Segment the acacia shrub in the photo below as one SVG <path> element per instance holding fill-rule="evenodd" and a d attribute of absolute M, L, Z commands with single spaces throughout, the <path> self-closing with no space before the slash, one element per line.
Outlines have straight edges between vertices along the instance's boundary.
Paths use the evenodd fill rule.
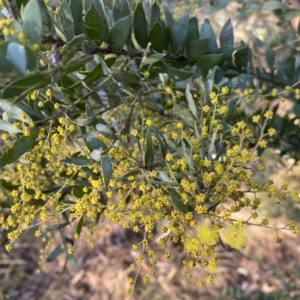
<path fill-rule="evenodd" d="M 199 267 L 202 271 L 196 281 L 198 285 L 212 281 L 218 258 L 214 253 L 215 246 L 220 243 L 225 247 L 239 248 L 244 246 L 248 238 L 246 227 L 252 225 L 266 227 L 273 231 L 275 242 L 281 243 L 280 230 L 289 230 L 298 235 L 298 228 L 293 221 L 280 228 L 270 226 L 268 219 L 260 217 L 257 212 L 263 192 L 276 205 L 289 196 L 299 204 L 300 198 L 298 191 L 289 191 L 286 183 L 276 190 L 272 178 L 265 183 L 256 182 L 254 174 L 265 167 L 259 161 L 259 154 L 271 143 L 275 144 L 280 137 L 274 124 L 274 112 L 268 106 L 268 99 L 288 93 L 299 93 L 298 84 L 292 77 L 284 90 L 275 88 L 277 78 L 253 71 L 250 48 L 243 43 L 235 45 L 233 28 L 230 19 L 225 23 L 218 40 L 208 19 L 203 20 L 200 30 L 197 18 L 184 15 L 175 22 L 167 8 L 155 1 L 149 6 L 148 1 L 113 1 L 112 9 L 104 9 L 103 1 L 63 1 L 60 7 L 55 9 L 42 0 L 17 1 L 11 6 L 1 4 L 0 78 L 2 119 L 0 124 L 3 153 L 0 159 L 1 200 L 0 223 L 6 250 L 11 251 L 14 242 L 25 230 L 34 229 L 36 237 L 46 237 L 68 226 L 74 228 L 74 237 L 65 241 L 47 259 L 52 262 L 60 253 L 72 254 L 81 238 L 93 245 L 95 241 L 94 233 L 101 228 L 108 232 L 110 222 L 119 223 L 144 237 L 131 247 L 139 253 L 132 267 L 139 276 L 141 262 L 147 258 L 151 266 L 149 274 L 143 274 L 143 283 L 148 283 L 156 268 L 158 250 L 163 252 L 166 259 L 173 255 L 165 250 L 168 242 L 182 243 L 187 255 L 183 262 L 187 277 L 191 276 L 190 268 Z M 257 100 L 267 104 L 254 114 L 248 109 Z M 168 222 L 158 228 L 162 235 L 158 241 L 154 241 L 156 226 L 164 220 Z M 128 296 L 132 293 L 137 277 L 132 277 L 129 282 Z M 236 214 L 244 210 L 249 213 L 245 220 Z M 87 228 L 87 235 L 83 234 L 82 228 Z"/>

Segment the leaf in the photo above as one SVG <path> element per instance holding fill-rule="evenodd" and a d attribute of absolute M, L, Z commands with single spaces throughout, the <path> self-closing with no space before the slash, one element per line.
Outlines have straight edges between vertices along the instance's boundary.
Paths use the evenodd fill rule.
<path fill-rule="evenodd" d="M 189 19 L 188 14 L 186 14 L 177 21 L 175 23 L 171 29 L 170 36 L 170 42 L 172 50 L 173 53 L 177 56 L 182 53 L 184 49 L 187 36 L 189 27 Z"/>
<path fill-rule="evenodd" d="M 75 71 L 93 59 L 93 55 L 88 55 L 90 56 L 83 55 L 83 56 L 75 58 L 69 61 L 65 67 L 64 71 L 64 75 L 71 73 Z"/>
<path fill-rule="evenodd" d="M 217 49 L 218 49 L 215 35 L 214 31 L 208 19 L 205 19 L 205 20 L 201 27 L 200 32 L 200 38 L 209 38 L 210 40 L 208 51 L 212 53 L 216 53 Z"/>
<path fill-rule="evenodd" d="M 150 132 L 147 133 L 146 141 L 146 145 L 145 160 L 145 164 L 148 165 L 148 164 L 153 162 L 154 154 L 153 148 L 152 137 Z"/>
<path fill-rule="evenodd" d="M 155 54 L 154 54 L 148 57 L 144 57 L 141 64 L 143 65 L 141 66 L 143 66 L 156 63 L 158 61 L 159 61 L 164 58 L 166 54 L 157 53 Z"/>
<path fill-rule="evenodd" d="M 153 127 L 154 132 L 156 136 L 156 138 L 160 146 L 161 152 L 162 152 L 162 156 L 164 159 L 167 153 L 167 150 L 168 146 L 164 136 L 157 128 Z"/>
<path fill-rule="evenodd" d="M 170 28 L 168 27 L 163 27 L 164 37 L 165 42 L 164 43 L 164 49 L 168 51 L 169 50 L 170 38 Z"/>
<path fill-rule="evenodd" d="M 42 0 L 38 0 L 39 5 L 41 12 L 42 27 L 42 31 L 45 33 L 47 33 L 51 32 L 52 26 L 52 21 L 50 16 L 49 13 L 48 9 L 44 1 Z"/>
<path fill-rule="evenodd" d="M 83 33 L 84 33 L 83 26 L 83 21 L 82 16 L 83 10 L 82 1 L 78 0 L 70 0 L 69 3 L 70 8 L 72 13 L 72 16 L 74 21 L 75 35 L 79 35 Z"/>
<path fill-rule="evenodd" d="M 135 9 L 133 19 L 134 35 L 137 42 L 142 48 L 146 48 L 148 43 L 148 27 L 147 22 L 143 8 L 141 3 L 138 3 Z"/>
<path fill-rule="evenodd" d="M 121 19 L 125 17 L 126 17 L 131 14 L 131 11 L 129 6 L 127 0 L 113 0 L 113 13 L 114 21 L 116 22 Z"/>
<path fill-rule="evenodd" d="M 59 15 L 63 30 L 67 41 L 71 41 L 74 37 L 75 33 L 74 18 L 73 20 L 72 12 L 69 5 L 68 0 L 63 0 L 60 7 L 60 13 Z"/>
<path fill-rule="evenodd" d="M 215 150 L 215 142 L 217 135 L 217 130 L 214 130 L 213 134 L 211 138 L 211 142 L 208 150 L 208 160 L 212 160 L 213 151 Z"/>
<path fill-rule="evenodd" d="M 26 6 L 25 5 L 23 20 L 24 18 L 24 32 L 29 39 L 34 43 L 40 43 L 41 39 L 42 29 L 42 23 L 41 12 L 40 7 L 37 0 L 30 0 Z"/>
<path fill-rule="evenodd" d="M 235 61 L 234 59 L 234 61 L 238 69 L 246 68 L 248 63 L 248 54 L 249 50 L 248 46 L 241 48 L 237 50 L 234 54 Z"/>
<path fill-rule="evenodd" d="M 105 135 L 109 137 L 115 138 L 115 134 L 112 129 L 111 129 L 106 125 L 99 123 L 101 124 L 97 124 L 96 127 L 97 131 L 104 134 Z"/>
<path fill-rule="evenodd" d="M 103 65 L 99 64 L 84 78 L 84 82 L 88 84 L 91 83 L 92 83 L 96 81 L 102 77 L 103 77 L 102 66 Z"/>
<path fill-rule="evenodd" d="M 158 178 L 162 180 L 164 183 L 173 184 L 178 184 L 175 182 L 170 178 L 162 171 L 157 171 L 158 175 Z"/>
<path fill-rule="evenodd" d="M 224 60 L 228 61 L 232 61 L 232 55 L 233 53 L 236 49 L 234 47 L 228 46 L 223 46 L 218 49 L 217 54 L 224 54 Z"/>
<path fill-rule="evenodd" d="M 265 12 L 270 11 L 281 9 L 285 10 L 288 9 L 288 6 L 283 3 L 280 2 L 276 0 L 274 1 L 268 1 L 262 6 L 261 11 Z"/>
<path fill-rule="evenodd" d="M 130 33 L 131 27 L 131 15 L 130 15 L 117 21 L 113 27 L 111 29 L 108 36 L 108 41 L 113 51 L 121 51 Z"/>
<path fill-rule="evenodd" d="M 192 17 L 189 21 L 188 32 L 186 40 L 186 44 L 188 44 L 194 41 L 199 39 L 198 19 L 196 17 Z"/>
<path fill-rule="evenodd" d="M 71 223 L 67 222 L 64 222 L 66 223 L 62 223 L 49 226 L 45 229 L 45 233 L 53 231 L 56 231 L 60 229 L 65 227 Z"/>
<path fill-rule="evenodd" d="M 16 3 L 19 10 L 20 10 L 22 6 L 25 7 L 25 6 L 28 2 L 28 0 L 15 0 Z"/>
<path fill-rule="evenodd" d="M 82 229 L 84 221 L 84 219 L 82 215 L 77 225 L 76 229 L 76 233 L 77 237 L 81 237 L 80 236 Z"/>
<path fill-rule="evenodd" d="M 200 68 L 201 66 L 202 71 L 204 74 L 208 72 L 208 70 L 219 64 L 222 60 L 224 55 L 222 54 L 210 54 L 208 55 L 202 56 L 198 61 Z"/>
<path fill-rule="evenodd" d="M 149 24 L 149 28 L 152 28 L 156 22 L 159 23 L 161 23 L 160 16 L 160 8 L 156 0 L 155 0 L 152 5 L 151 8 L 150 19 Z"/>
<path fill-rule="evenodd" d="M 24 78 L 16 79 L 16 80 L 12 82 L 4 88 L 2 96 L 4 98 L 11 98 L 16 96 L 20 96 L 22 94 L 27 94 L 34 90 L 42 87 L 50 83 L 51 79 L 47 76 L 49 75 L 39 74 L 34 74 Z"/>
<path fill-rule="evenodd" d="M 187 49 L 187 56 L 190 62 L 197 62 L 201 56 L 203 56 L 207 51 L 210 41 L 210 39 L 208 38 L 201 38 L 203 39 L 198 39 L 188 44 Z"/>
<path fill-rule="evenodd" d="M 66 44 L 63 48 L 61 54 L 62 61 L 63 65 L 66 65 L 67 62 L 73 58 L 74 58 L 75 55 L 82 47 L 83 42 L 86 40 L 86 36 L 82 34 L 73 38 L 73 40 Z"/>
<path fill-rule="evenodd" d="M 171 13 L 166 5 L 163 5 L 163 9 L 164 13 L 167 26 L 171 28 L 173 26 L 175 22 Z"/>
<path fill-rule="evenodd" d="M 166 69 L 168 74 L 173 80 L 178 81 L 184 80 L 190 78 L 194 73 L 186 71 L 182 71 L 184 70 L 174 68 L 166 64 L 165 65 Z"/>
<path fill-rule="evenodd" d="M 158 52 L 162 52 L 164 50 L 165 40 L 164 32 L 160 24 L 161 23 L 155 22 L 149 33 L 149 38 L 148 38 L 152 48 L 156 51 Z"/>
<path fill-rule="evenodd" d="M 57 257 L 61 254 L 65 252 L 65 251 L 61 245 L 58 245 L 47 258 L 46 261 L 47 262 L 51 262 L 55 261 Z"/>
<path fill-rule="evenodd" d="M 124 126 L 121 131 L 121 135 L 128 135 L 128 139 L 129 141 L 129 136 L 132 120 L 133 110 L 131 110 L 126 119 L 125 125 Z"/>
<path fill-rule="evenodd" d="M 35 53 L 33 51 L 29 46 L 25 45 L 25 49 L 27 62 L 27 70 L 32 71 L 36 71 L 38 65 L 37 62 L 37 57 Z"/>
<path fill-rule="evenodd" d="M 139 80 L 139 78 L 135 73 L 131 72 L 122 72 L 114 74 L 113 78 L 117 81 L 120 82 L 127 84 L 137 83 Z"/>
<path fill-rule="evenodd" d="M 265 56 L 266 54 L 266 59 L 269 69 L 272 70 L 274 69 L 275 58 L 275 54 L 272 48 L 273 47 L 269 47 L 267 50 Z"/>
<path fill-rule="evenodd" d="M 98 149 L 95 149 L 92 151 L 90 155 L 92 159 L 98 162 L 100 162 L 101 161 L 102 153 L 103 152 L 102 147 Z"/>
<path fill-rule="evenodd" d="M 182 203 L 180 195 L 173 189 L 169 188 L 168 190 L 170 195 L 171 200 L 175 207 L 181 212 L 185 214 L 194 210 L 192 206 L 188 204 L 184 204 Z"/>
<path fill-rule="evenodd" d="M 196 119 L 198 118 L 197 113 L 197 111 L 195 103 L 192 95 L 189 88 L 189 84 L 188 84 L 186 89 L 185 92 L 186 100 L 187 98 L 189 108 L 192 113 Z"/>
<path fill-rule="evenodd" d="M 228 20 L 223 27 L 220 34 L 220 45 L 223 46 L 227 45 L 232 46 L 234 45 L 234 39 L 232 23 L 230 19 L 228 19 Z"/>
<path fill-rule="evenodd" d="M 194 120 L 189 110 L 181 105 L 175 104 L 174 107 L 176 112 L 183 123 L 188 126 L 192 128 L 193 128 L 194 124 Z"/>
<path fill-rule="evenodd" d="M 61 160 L 61 162 L 62 162 L 68 165 L 85 166 L 87 166 L 91 164 L 92 163 L 91 159 L 86 157 L 87 156 L 83 156 L 81 152 L 79 152 L 72 154 L 72 155 Z"/>
<path fill-rule="evenodd" d="M 4 121 L 0 119 L 0 129 L 1 131 L 5 131 L 11 133 L 18 133 L 22 132 L 22 130 L 15 128 L 11 123 Z"/>
<path fill-rule="evenodd" d="M 104 185 L 105 183 L 106 190 L 108 190 L 110 180 L 111 180 L 113 172 L 112 164 L 109 156 L 107 155 L 106 155 L 103 160 L 102 163 L 102 172 L 104 180 Z"/>
<path fill-rule="evenodd" d="M 0 168 L 2 168 L 5 166 L 14 162 L 24 154 L 31 149 L 31 148 L 34 144 L 38 136 L 39 132 L 39 128 L 32 130 L 29 136 L 24 136 L 22 137 L 14 143 L 14 145 L 5 152 L 0 159 Z"/>
<path fill-rule="evenodd" d="M 73 189 L 73 193 L 74 195 L 75 196 L 80 199 L 81 198 L 83 197 L 85 193 L 84 194 L 83 188 L 85 187 L 81 186 L 77 186 L 79 185 L 75 186 Z"/>
<path fill-rule="evenodd" d="M 218 144 L 219 146 L 218 145 L 218 150 L 217 154 L 215 158 L 216 161 L 219 160 L 219 159 L 224 153 L 223 139 L 223 135 L 224 134 L 220 133 L 220 139 Z"/>
<path fill-rule="evenodd" d="M 105 42 L 107 42 L 108 35 L 109 29 L 109 27 L 107 15 L 105 12 L 103 1 L 104 0 L 92 0 L 92 2 L 98 11 L 100 15 L 104 25 L 105 31 L 104 43 Z"/>
<path fill-rule="evenodd" d="M 87 32 L 90 38 L 100 44 L 104 41 L 105 37 L 105 27 L 101 17 L 99 13 L 93 4 L 87 12 L 85 17 L 85 21 L 84 25 Z"/>
<path fill-rule="evenodd" d="M 33 120 L 27 115 L 25 119 L 21 118 L 24 113 L 24 111 L 16 105 L 6 100 L 0 99 L 0 104 L 1 110 L 2 110 L 7 113 L 8 116 L 18 120 L 21 121 L 25 121 L 23 122 L 28 123 Z"/>
<path fill-rule="evenodd" d="M 17 71 L 24 76 L 25 75 L 26 75 L 27 62 L 27 58 L 25 48 L 24 46 L 18 43 L 12 42 L 8 45 L 7 50 L 7 57 Z"/>
<path fill-rule="evenodd" d="M 10 43 L 9 41 L 5 41 L 0 43 L 0 62 L 1 60 L 0 67 L 0 72 L 10 72 L 13 70 L 13 66 L 11 62 L 7 59 L 7 50 L 8 46 Z"/>

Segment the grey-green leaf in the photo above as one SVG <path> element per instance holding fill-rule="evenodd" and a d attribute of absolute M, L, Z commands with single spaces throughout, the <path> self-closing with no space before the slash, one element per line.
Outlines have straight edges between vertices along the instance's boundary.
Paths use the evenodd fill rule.
<path fill-rule="evenodd" d="M 4 121 L 0 119 L 0 129 L 1 131 L 5 131 L 9 133 L 18 133 L 22 132 L 21 130 L 14 127 L 11 123 Z"/>
<path fill-rule="evenodd" d="M 37 128 L 32 130 L 29 136 L 24 136 L 22 137 L 14 143 L 14 145 L 5 152 L 0 159 L 0 168 L 2 168 L 5 166 L 14 162 L 29 150 L 34 144 L 38 136 L 40 130 L 41 129 Z"/>
<path fill-rule="evenodd" d="M 127 0 L 113 0 L 113 13 L 114 21 L 116 22 L 121 19 L 131 14 L 131 11 L 129 6 Z"/>
<path fill-rule="evenodd" d="M 41 12 L 42 26 L 42 30 L 44 33 L 48 33 L 51 32 L 52 26 L 52 21 L 47 7 L 44 1 L 42 0 L 38 0 L 39 5 Z"/>
<path fill-rule="evenodd" d="M 25 75 L 26 75 L 27 62 L 27 58 L 25 48 L 24 46 L 18 43 L 12 42 L 8 45 L 7 50 L 7 57 L 17 71 L 24 76 Z"/>
<path fill-rule="evenodd" d="M 214 53 L 216 53 L 217 49 L 218 48 L 214 31 L 208 19 L 205 19 L 205 20 L 201 27 L 200 32 L 200 38 L 208 38 L 210 39 L 210 43 L 208 48 L 209 52 Z"/>
<path fill-rule="evenodd" d="M 201 38 L 203 39 L 199 39 L 195 40 L 188 44 L 187 49 L 187 56 L 190 62 L 197 62 L 201 56 L 203 56 L 207 51 L 210 41 L 210 39 L 208 38 Z"/>
<path fill-rule="evenodd" d="M 180 195 L 173 189 L 170 188 L 168 191 L 169 191 L 170 197 L 172 202 L 177 209 L 181 212 L 185 214 L 194 210 L 192 206 L 188 204 L 184 204 L 182 203 Z"/>
<path fill-rule="evenodd" d="M 104 25 L 105 31 L 105 36 L 104 41 L 107 42 L 108 34 L 109 30 L 109 26 L 108 22 L 107 15 L 104 8 L 103 0 L 92 0 L 92 2 L 98 11 L 100 15 Z"/>
<path fill-rule="evenodd" d="M 154 155 L 152 139 L 151 134 L 149 131 L 147 134 L 146 141 L 146 145 L 145 160 L 145 164 L 148 165 L 148 163 L 152 163 L 153 161 Z"/>
<path fill-rule="evenodd" d="M 165 17 L 167 26 L 171 28 L 173 26 L 175 22 L 171 13 L 166 5 L 163 5 L 163 10 Z"/>
<path fill-rule="evenodd" d="M 160 8 L 158 4 L 155 0 L 151 7 L 150 19 L 149 24 L 149 28 L 152 28 L 153 26 L 156 22 L 160 23 L 161 22 L 160 17 Z"/>
<path fill-rule="evenodd" d="M 270 69 L 271 70 L 275 69 L 274 68 L 275 58 L 275 54 L 272 48 L 270 46 L 267 50 L 265 56 L 266 54 L 266 58 L 268 66 Z"/>
<path fill-rule="evenodd" d="M 178 55 L 182 53 L 184 49 L 187 36 L 189 27 L 189 20 L 188 13 L 181 18 L 177 21 L 175 23 L 171 29 L 170 36 L 170 42 L 172 50 L 173 53 L 178 56 Z"/>
<path fill-rule="evenodd" d="M 188 32 L 186 40 L 186 44 L 188 44 L 194 41 L 199 39 L 198 19 L 195 17 L 191 17 L 193 18 L 189 19 L 189 23 Z"/>
<path fill-rule="evenodd" d="M 202 56 L 198 61 L 200 66 L 204 73 L 208 72 L 207 71 L 220 63 L 223 58 L 224 55 L 222 54 L 210 54 L 208 55 Z"/>
<path fill-rule="evenodd" d="M 193 128 L 194 124 L 194 119 L 190 112 L 190 110 L 180 105 L 176 104 L 174 106 L 176 112 L 183 123 L 188 126 L 192 128 Z"/>
<path fill-rule="evenodd" d="M 126 17 L 121 19 L 117 22 L 115 24 L 111 29 L 108 36 L 108 41 L 113 51 L 121 51 L 126 41 L 127 40 L 131 30 L 131 19 L 132 19 L 131 15 L 130 15 Z"/>
<path fill-rule="evenodd" d="M 102 77 L 104 75 L 102 70 L 102 66 L 103 65 L 99 64 L 84 78 L 84 82 L 88 84 L 91 83 L 92 83 L 96 81 Z"/>
<path fill-rule="evenodd" d="M 112 164 L 109 156 L 107 155 L 106 155 L 103 160 L 102 163 L 102 170 L 104 181 L 105 186 L 108 191 L 108 189 L 110 180 L 111 180 L 113 172 Z"/>
<path fill-rule="evenodd" d="M 90 165 L 92 163 L 91 159 L 88 158 L 84 156 L 83 157 L 81 152 L 76 152 L 78 153 L 75 153 L 70 156 L 63 159 L 62 159 L 61 163 L 62 162 L 69 165 L 86 166 Z"/>
<path fill-rule="evenodd" d="M 100 44 L 104 41 L 105 37 L 105 27 L 101 17 L 94 5 L 92 5 L 86 14 L 85 19 L 84 25 L 87 32 L 90 38 Z"/>
<path fill-rule="evenodd" d="M 169 76 L 174 80 L 178 81 L 187 79 L 191 77 L 194 73 L 187 71 L 179 69 L 174 68 L 166 64 L 165 65 L 166 69 Z"/>
<path fill-rule="evenodd" d="M 187 98 L 189 108 L 191 112 L 196 119 L 198 118 L 197 113 L 196 105 L 195 104 L 192 94 L 191 95 L 189 84 L 188 84 L 185 92 L 186 100 Z"/>
<path fill-rule="evenodd" d="M 9 60 L 8 61 L 7 54 L 7 48 L 10 43 L 11 42 L 5 41 L 0 43 L 0 62 L 1 60 L 0 68 L 0 72 L 8 72 L 12 71 L 13 67 L 13 66 Z"/>
<path fill-rule="evenodd" d="M 77 225 L 76 230 L 76 235 L 79 237 L 81 233 L 84 221 L 84 219 L 82 215 Z"/>
<path fill-rule="evenodd" d="M 64 33 L 65 36 L 67 41 L 71 41 L 74 37 L 75 33 L 74 18 L 73 20 L 72 12 L 69 5 L 68 0 L 63 0 L 60 9 L 60 21 L 61 21 Z"/>
<path fill-rule="evenodd" d="M 74 22 L 75 34 L 75 35 L 79 35 L 83 33 L 84 33 L 83 24 L 83 17 L 82 19 L 83 8 L 82 1 L 78 0 L 72 0 L 68 3 L 70 3 L 70 7 L 72 14 Z"/>
<path fill-rule="evenodd" d="M 3 98 L 7 99 L 12 97 L 19 96 L 24 93 L 28 93 L 34 90 L 42 87 L 50 83 L 51 82 L 50 78 L 46 75 L 42 74 L 35 74 L 22 78 L 17 79 L 5 87 L 3 91 Z"/>
<path fill-rule="evenodd" d="M 47 262 L 51 262 L 55 261 L 57 257 L 61 254 L 65 252 L 65 251 L 61 245 L 58 245 L 51 253 L 47 258 L 46 260 Z"/>
<path fill-rule="evenodd" d="M 85 64 L 93 59 L 93 56 L 91 55 L 85 56 L 87 55 L 83 55 L 83 56 L 75 58 L 69 61 L 65 67 L 64 72 L 64 74 L 68 74 L 73 72 L 80 68 L 81 67 Z"/>
<path fill-rule="evenodd" d="M 234 36 L 232 23 L 230 19 L 228 19 L 228 20 L 223 27 L 220 34 L 220 45 L 223 46 L 227 46 L 225 45 L 232 46 L 234 45 Z"/>
<path fill-rule="evenodd" d="M 154 54 L 148 57 L 144 57 L 141 64 L 143 65 L 141 66 L 150 65 L 148 64 L 153 64 L 158 61 L 159 61 L 164 58 L 166 54 L 165 54 L 158 53 Z"/>
<path fill-rule="evenodd" d="M 10 101 L 2 99 L 0 99 L 0 104 L 1 110 L 5 112 L 8 116 L 20 121 L 25 121 L 23 122 L 28 123 L 33 120 L 31 119 L 27 114 L 25 120 L 24 117 L 23 119 L 24 111 L 16 105 L 14 104 Z"/>
<path fill-rule="evenodd" d="M 141 47 L 146 48 L 148 43 L 148 27 L 147 22 L 143 8 L 141 3 L 138 3 L 135 9 L 134 14 L 133 24 L 134 28 L 134 35 L 137 42 Z"/>
<path fill-rule="evenodd" d="M 158 52 L 162 52 L 164 50 L 165 40 L 164 32 L 159 22 L 156 22 L 151 29 L 149 35 L 149 42 L 151 43 L 151 47 L 156 51 Z"/>
<path fill-rule="evenodd" d="M 248 63 L 249 57 L 248 59 L 248 54 L 249 50 L 248 46 L 241 48 L 237 50 L 234 54 L 234 61 L 238 68 L 239 69 L 246 68 Z"/>
<path fill-rule="evenodd" d="M 39 43 L 41 39 L 42 29 L 42 24 L 41 11 L 37 0 L 30 0 L 26 6 L 25 5 L 24 14 L 24 31 L 27 37 L 29 37 L 32 42 L 35 43 Z"/>

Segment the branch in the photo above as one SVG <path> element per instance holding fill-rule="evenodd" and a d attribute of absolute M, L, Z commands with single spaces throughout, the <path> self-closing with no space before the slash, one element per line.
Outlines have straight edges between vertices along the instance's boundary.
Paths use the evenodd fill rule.
<path fill-rule="evenodd" d="M 140 57 L 142 58 L 144 52 L 140 50 L 133 48 L 123 49 L 117 53 L 113 51 L 110 47 L 99 47 L 93 44 L 86 43 L 85 48 L 89 54 L 95 54 L 100 53 L 105 55 L 108 54 L 117 54 L 124 55 L 131 58 Z M 229 67 L 229 70 L 232 70 L 240 74 L 249 75 L 260 80 L 264 82 L 271 83 L 280 87 L 291 86 L 297 82 L 289 82 L 272 78 L 272 76 L 263 75 L 256 73 L 253 71 L 248 72 L 247 70 L 243 69 L 239 69 L 233 65 Z M 47 43 L 55 44 L 58 48 L 68 44 L 59 37 L 55 37 L 49 34 L 43 34 L 41 44 L 49 44 Z M 194 63 L 189 62 L 186 56 L 182 55 L 182 56 L 177 57 L 170 53 L 166 53 L 166 54 L 163 60 L 167 62 L 167 61 L 184 62 L 189 65 L 194 65 Z M 0 40 L 6 37 L 0 32 Z M 153 51 L 149 54 L 156 54 Z"/>

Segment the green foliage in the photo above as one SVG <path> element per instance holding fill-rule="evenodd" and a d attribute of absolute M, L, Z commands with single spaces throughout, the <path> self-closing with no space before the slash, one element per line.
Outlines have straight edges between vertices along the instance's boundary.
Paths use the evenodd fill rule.
<path fill-rule="evenodd" d="M 294 145 L 300 146 L 299 113 L 293 119 L 276 115 L 277 107 L 268 103 L 287 95 L 295 100 L 300 94 L 297 55 L 291 55 L 279 65 L 273 48 L 269 45 L 265 53 L 268 69 L 256 68 L 250 48 L 242 42 L 238 45 L 234 39 L 234 30 L 231 20 L 227 21 L 217 34 L 208 18 L 200 21 L 186 13 L 175 21 L 167 7 L 156 2 L 115 0 L 107 8 L 102 1 L 62 1 L 61 6 L 55 10 L 40 0 L 18 1 L 10 19 L 1 13 L 0 75 L 2 119 L 0 125 L 3 152 L 0 161 L 0 180 L 7 182 L 0 193 L 2 201 L 11 205 L 0 205 L 0 225 L 8 240 L 5 249 L 10 250 L 14 241 L 26 230 L 34 227 L 36 234 L 54 232 L 70 225 L 74 227 L 74 236 L 54 250 L 47 259 L 48 263 L 67 250 L 69 255 L 74 251 L 77 238 L 86 238 L 90 244 L 94 244 L 94 233 L 101 224 L 122 223 L 124 227 L 143 232 L 144 239 L 135 248 L 155 266 L 157 255 L 150 247 L 164 251 L 168 240 L 174 243 L 182 243 L 187 254 L 184 264 L 187 271 L 196 265 L 207 270 L 206 282 L 211 282 L 217 259 L 213 250 L 217 243 L 238 248 L 246 243 L 245 225 L 256 225 L 272 229 L 276 233 L 275 242 L 282 242 L 277 235 L 279 229 L 290 230 L 297 235 L 298 229 L 294 222 L 280 228 L 269 226 L 268 221 L 256 214 L 261 202 L 260 193 L 266 194 L 268 198 L 278 204 L 286 197 L 291 197 L 296 203 L 300 202 L 298 191 L 289 191 L 286 185 L 275 188 L 271 179 L 266 184 L 255 181 L 255 169 L 262 170 L 263 166 L 256 163 L 266 147 L 272 146 L 299 161 L 300 156 Z M 264 11 L 287 12 L 288 6 L 269 3 L 258 6 Z M 168 224 L 161 229 L 162 237 L 155 242 L 154 232 L 163 219 Z M 243 221 L 233 215 L 245 209 L 249 215 Z M 84 227 L 89 231 L 85 236 Z"/>

